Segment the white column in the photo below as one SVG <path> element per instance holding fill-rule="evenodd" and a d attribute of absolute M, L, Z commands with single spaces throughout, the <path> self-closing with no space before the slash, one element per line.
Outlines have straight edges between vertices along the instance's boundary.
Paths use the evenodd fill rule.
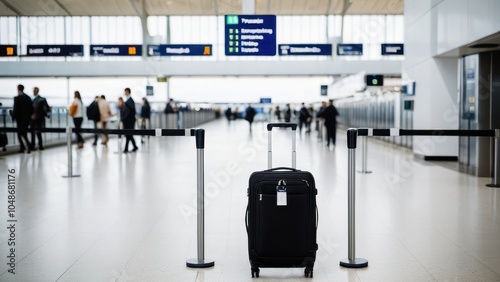
<path fill-rule="evenodd" d="M 243 0 L 242 3 L 242 14 L 247 15 L 251 15 L 255 14 L 255 0 Z"/>

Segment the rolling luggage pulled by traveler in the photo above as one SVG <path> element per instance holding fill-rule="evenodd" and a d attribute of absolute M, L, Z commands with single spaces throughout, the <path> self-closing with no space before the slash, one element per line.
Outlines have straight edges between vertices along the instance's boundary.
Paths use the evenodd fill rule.
<path fill-rule="evenodd" d="M 316 254 L 318 247 L 316 240 L 318 214 L 317 213 L 315 180 L 311 173 L 296 169 L 295 151 L 296 143 L 296 132 L 297 124 L 291 123 L 274 123 L 267 126 L 269 136 L 268 153 L 268 170 L 255 172 L 250 175 L 248 193 L 248 204 L 246 214 L 246 223 L 248 238 L 249 257 L 252 277 L 259 277 L 260 268 L 282 268 L 305 267 L 304 277 L 313 277 L 313 271 Z M 273 127 L 287 127 L 292 128 L 293 139 L 292 148 L 292 168 L 281 167 L 272 169 L 272 131 Z"/>

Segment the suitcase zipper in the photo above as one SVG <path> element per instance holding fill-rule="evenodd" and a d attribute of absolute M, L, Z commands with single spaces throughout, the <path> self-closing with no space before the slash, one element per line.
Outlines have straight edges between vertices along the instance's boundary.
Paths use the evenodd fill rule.
<path fill-rule="evenodd" d="M 303 179 L 302 178 L 303 183 L 304 181 L 308 187 L 310 187 L 308 181 Z"/>
<path fill-rule="evenodd" d="M 262 201 L 262 194 L 259 194 L 259 201 Z"/>

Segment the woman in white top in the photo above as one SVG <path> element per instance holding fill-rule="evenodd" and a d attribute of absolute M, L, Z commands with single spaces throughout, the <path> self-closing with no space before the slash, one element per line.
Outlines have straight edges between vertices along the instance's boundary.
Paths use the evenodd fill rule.
<path fill-rule="evenodd" d="M 82 116 L 83 110 L 83 105 L 79 91 L 75 91 L 74 94 L 74 100 L 71 106 L 76 107 L 76 111 L 73 115 L 73 119 L 75 127 L 75 133 L 77 137 L 78 147 L 79 148 L 83 148 L 83 145 L 84 141 L 79 131 L 81 128 L 83 121 L 83 114 Z"/>

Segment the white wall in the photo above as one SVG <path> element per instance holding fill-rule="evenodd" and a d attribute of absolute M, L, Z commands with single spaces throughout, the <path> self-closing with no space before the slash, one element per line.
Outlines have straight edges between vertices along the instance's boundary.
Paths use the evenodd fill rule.
<path fill-rule="evenodd" d="M 489 35 L 500 31 L 500 1 L 496 0 L 405 0 L 405 61 L 403 65 L 403 81 L 416 81 L 416 88 L 414 122 L 414 129 L 458 129 L 459 114 L 458 109 L 459 90 L 458 79 L 458 56 L 449 55 L 458 48 Z M 458 156 L 458 137 L 439 138 L 435 137 L 415 137 L 414 142 L 414 153 L 425 156 Z M 446 57 L 440 55 L 447 53 Z"/>
<path fill-rule="evenodd" d="M 434 9 L 437 11 L 437 47 L 436 54 L 441 54 L 462 46 L 500 31 L 500 1 L 496 0 L 448 0 L 440 2 Z"/>
<path fill-rule="evenodd" d="M 457 77 L 457 59 L 453 58 L 440 58 L 438 59 L 429 59 L 411 68 L 407 69 L 407 75 L 416 79 L 416 91 L 414 111 L 414 129 L 458 129 Z M 458 156 L 458 137 L 414 137 L 414 143 L 413 150 L 416 154 L 424 156 Z"/>
<path fill-rule="evenodd" d="M 368 73 L 391 74 L 400 74 L 402 61 L 389 60 L 371 61 L 345 61 L 339 60 L 317 61 L 189 61 L 148 60 L 144 61 L 74 62 L 1 62 L 0 77 L 38 77 L 42 76 L 51 77 L 78 77 L 107 76 L 233 76 L 263 76 L 267 75 L 274 76 L 283 76 L 292 75 L 305 76 L 314 75 L 318 76 L 329 75 L 354 74 L 364 71 Z"/>

